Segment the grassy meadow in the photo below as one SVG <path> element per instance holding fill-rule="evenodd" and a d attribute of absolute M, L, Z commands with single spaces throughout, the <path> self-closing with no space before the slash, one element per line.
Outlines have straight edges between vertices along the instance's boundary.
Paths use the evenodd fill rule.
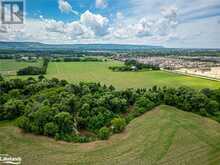
<path fill-rule="evenodd" d="M 171 107 L 162 105 L 154 110 L 147 113 L 135 119 L 129 124 L 124 132 L 119 134 L 113 135 L 108 141 L 99 141 L 83 144 L 69 143 L 58 141 L 42 136 L 37 136 L 30 134 L 26 134 L 22 132 L 10 122 L 6 122 L 0 123 L 0 139 L 5 139 L 0 141 L 0 153 L 7 153 L 16 156 L 22 157 L 22 164 L 27 165 L 31 164 L 36 165 L 40 164 L 45 165 L 51 164 L 55 165 L 66 164 L 64 165 L 91 164 L 101 165 L 106 164 L 124 164 L 128 165 L 139 164 L 168 164 L 177 165 L 181 164 L 188 165 L 198 165 L 219 164 L 220 160 L 220 124 L 210 119 L 206 118 L 187 112 L 181 111 Z"/>
<path fill-rule="evenodd" d="M 112 85 L 119 89 L 132 88 L 149 88 L 155 85 L 162 86 L 168 86 L 172 87 L 183 86 L 183 85 L 199 89 L 204 88 L 220 88 L 220 82 L 214 81 L 193 77 L 162 71 L 152 71 L 130 72 L 113 72 L 107 67 L 121 65 L 121 63 L 113 61 L 108 62 L 53 62 L 49 63 L 49 65 L 47 73 L 47 77 L 50 78 L 56 77 L 60 79 L 64 79 L 70 82 L 77 83 L 81 81 L 96 82 L 100 82 L 107 85 Z"/>
<path fill-rule="evenodd" d="M 109 61 L 107 62 L 50 62 L 48 68 L 46 76 L 48 78 L 53 78 L 64 79 L 70 82 L 74 83 L 78 83 L 82 81 L 91 82 L 101 82 L 102 84 L 111 85 L 115 86 L 117 89 L 136 88 L 149 88 L 155 85 L 160 86 L 178 87 L 179 86 L 187 86 L 198 89 L 205 88 L 220 88 L 220 82 L 205 79 L 177 74 L 164 71 L 151 71 L 129 72 L 114 72 L 109 69 L 109 66 L 118 66 L 123 64 L 116 61 Z M 18 62 L 14 60 L 0 60 L 0 73 L 4 75 L 9 75 L 10 78 L 17 78 L 16 71 L 24 67 L 30 66 L 41 66 L 41 60 L 35 63 L 25 62 Z M 18 76 L 23 79 L 29 76 Z M 31 77 L 37 77 L 36 75 Z"/>

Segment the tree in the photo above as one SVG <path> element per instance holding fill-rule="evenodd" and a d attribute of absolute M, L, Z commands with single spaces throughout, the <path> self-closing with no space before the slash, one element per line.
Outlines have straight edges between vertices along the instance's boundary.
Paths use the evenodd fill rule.
<path fill-rule="evenodd" d="M 98 137 L 102 140 L 107 140 L 109 138 L 110 134 L 110 129 L 106 127 L 102 127 L 99 131 L 98 133 Z"/>
<path fill-rule="evenodd" d="M 119 133 L 123 131 L 126 125 L 126 122 L 124 118 L 123 118 L 117 117 L 119 118 L 113 118 L 111 122 L 112 126 L 112 129 L 114 133 Z"/>
<path fill-rule="evenodd" d="M 20 116 L 20 114 L 21 116 L 23 112 L 25 107 L 23 102 L 22 100 L 10 99 L 9 101 L 4 104 L 4 108 L 1 110 L 0 111 L 1 114 L 0 117 L 1 115 L 0 119 L 3 120 L 9 120 L 14 119 Z"/>
<path fill-rule="evenodd" d="M 34 133 L 36 133 L 43 134 L 44 132 L 44 127 L 46 123 L 53 121 L 54 115 L 55 115 L 54 113 L 48 105 L 42 105 L 44 106 L 40 106 L 38 110 L 35 113 L 34 111 L 32 118 L 33 116 L 33 124 L 39 129 L 34 131 L 38 131 Z"/>
<path fill-rule="evenodd" d="M 66 112 L 62 112 L 58 113 L 55 117 L 55 122 L 57 125 L 59 129 L 59 132 L 65 134 L 69 134 L 73 132 L 74 128 L 74 124 L 72 116 L 71 117 L 70 113 Z"/>

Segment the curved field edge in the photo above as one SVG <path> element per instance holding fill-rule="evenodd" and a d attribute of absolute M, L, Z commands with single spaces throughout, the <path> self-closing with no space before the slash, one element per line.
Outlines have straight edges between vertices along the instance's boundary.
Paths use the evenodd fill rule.
<path fill-rule="evenodd" d="M 11 123 L 9 122 L 0 123 L 0 152 L 22 157 L 23 161 L 23 164 L 41 165 L 52 164 L 56 165 L 63 164 L 67 165 L 76 164 L 132 164 L 185 164 L 202 165 L 211 164 L 219 164 L 220 160 L 220 124 L 210 119 L 198 116 L 198 115 L 187 112 L 181 111 L 173 107 L 162 105 L 147 113 L 133 120 L 127 127 L 123 133 L 114 135 L 107 141 L 98 141 L 85 144 L 79 144 L 62 142 L 58 142 L 52 139 L 46 137 L 23 133 Z"/>

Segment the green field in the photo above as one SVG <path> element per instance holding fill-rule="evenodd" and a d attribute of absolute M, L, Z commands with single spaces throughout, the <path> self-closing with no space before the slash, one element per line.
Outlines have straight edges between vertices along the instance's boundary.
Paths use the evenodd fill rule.
<path fill-rule="evenodd" d="M 121 64 L 118 62 L 85 62 L 87 63 L 79 62 L 65 62 L 67 63 L 61 62 L 57 63 L 55 62 L 51 62 L 48 69 L 47 76 L 49 78 L 58 77 L 56 78 L 68 80 L 70 82 L 77 83 L 81 81 L 89 81 L 100 82 L 107 85 L 113 85 L 119 89 L 130 88 L 148 88 L 154 86 L 154 85 L 175 87 L 184 85 L 189 86 L 195 88 L 220 88 L 220 82 L 214 81 L 193 77 L 186 76 L 178 74 L 165 72 L 166 71 L 154 71 L 132 72 L 113 72 L 107 68 L 110 66 L 119 65 Z"/>
<path fill-rule="evenodd" d="M 0 124 L 0 153 L 5 153 L 17 156 L 22 157 L 24 165 L 39 165 L 37 164 L 46 165 L 50 164 L 57 165 L 95 164 L 99 165 L 108 164 L 122 164 L 126 165 L 143 164 L 164 164 L 177 165 L 181 164 L 188 165 L 204 165 L 209 164 L 218 165 L 220 161 L 220 124 L 210 119 L 201 117 L 191 113 L 178 110 L 168 106 L 161 106 L 147 113 L 138 118 L 134 119 L 127 127 L 123 133 L 114 135 L 107 141 L 99 141 L 83 144 L 78 144 L 62 142 L 58 142 L 52 139 L 45 137 L 28 134 L 23 133 L 11 123 L 4 122 Z"/>
<path fill-rule="evenodd" d="M 130 72 L 113 72 L 107 67 L 111 66 L 115 66 L 122 65 L 122 63 L 114 61 L 110 61 L 106 62 L 50 62 L 48 68 L 46 78 L 53 78 L 55 77 L 59 79 L 64 79 L 70 82 L 74 83 L 78 83 L 82 81 L 93 82 L 100 82 L 107 85 L 114 85 L 117 89 L 134 88 L 149 88 L 155 85 L 160 86 L 167 86 L 171 87 L 186 86 L 192 87 L 197 89 L 206 88 L 220 88 L 220 82 L 199 78 L 182 75 L 168 72 L 164 71 L 152 71 Z M 25 62 L 17 62 L 14 60 L 1 60 L 0 67 L 0 73 L 4 75 L 11 75 L 10 78 L 15 78 L 18 76 L 15 76 L 17 70 L 30 65 L 39 66 L 41 65 L 41 60 L 35 63 Z M 19 76 L 23 79 L 29 76 Z M 31 77 L 37 77 L 36 75 Z"/>
<path fill-rule="evenodd" d="M 23 61 L 19 62 L 15 60 L 7 60 L 3 59 L 5 60 L 0 59 L 0 73 L 4 75 L 16 75 L 16 73 L 19 69 L 29 66 L 41 66 L 42 64 L 42 62 L 41 61 L 35 62 L 25 62 Z"/>

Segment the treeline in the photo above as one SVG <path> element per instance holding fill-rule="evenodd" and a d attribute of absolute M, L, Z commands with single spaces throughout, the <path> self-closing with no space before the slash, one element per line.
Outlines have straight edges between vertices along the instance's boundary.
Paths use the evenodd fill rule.
<path fill-rule="evenodd" d="M 160 67 L 157 65 L 146 64 L 140 63 L 135 60 L 126 60 L 124 64 L 124 66 L 117 66 L 109 67 L 109 69 L 115 72 L 133 71 L 139 71 L 144 69 L 153 70 L 160 70 Z"/>
<path fill-rule="evenodd" d="M 102 59 L 98 58 L 88 57 L 83 58 L 79 57 L 64 57 L 63 60 L 65 62 L 102 62 Z"/>
<path fill-rule="evenodd" d="M 103 139 L 107 139 L 111 134 L 123 131 L 126 125 L 133 119 L 161 104 L 165 104 L 173 106 L 183 110 L 191 112 L 204 116 L 210 117 L 220 122 L 220 89 L 213 90 L 209 89 L 204 89 L 200 91 L 186 87 L 172 88 L 163 87 L 163 88 L 154 87 L 151 89 L 129 89 L 118 91 L 112 86 L 107 87 L 98 83 L 91 83 L 69 84 L 67 81 L 54 78 L 50 80 L 45 79 L 42 75 L 37 80 L 32 78 L 25 80 L 18 79 L 6 80 L 0 77 L 0 120 L 8 120 L 17 119 L 17 125 L 25 131 L 48 136 L 67 141 L 82 142 L 86 142 L 94 140 L 98 138 Z M 87 135 L 81 134 L 81 129 L 91 133 Z"/>
<path fill-rule="evenodd" d="M 23 68 L 17 71 L 17 75 L 42 75 L 46 74 L 48 66 L 49 60 L 50 59 L 45 58 L 43 59 L 43 63 L 42 67 L 30 66 L 29 66 L 25 68 Z"/>

